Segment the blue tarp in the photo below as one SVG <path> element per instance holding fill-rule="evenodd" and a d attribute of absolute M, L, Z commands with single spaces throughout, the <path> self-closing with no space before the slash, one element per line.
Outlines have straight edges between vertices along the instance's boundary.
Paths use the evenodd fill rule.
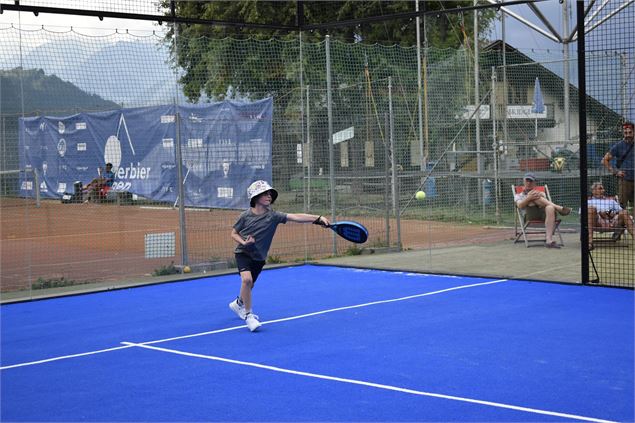
<path fill-rule="evenodd" d="M 271 180 L 272 115 L 273 111 L 272 98 L 252 102 L 225 101 L 211 104 L 178 106 L 172 105 L 143 108 L 125 109 L 60 117 L 37 117 L 20 119 L 20 169 L 36 169 L 40 177 L 40 195 L 44 198 L 59 198 L 66 192 L 71 192 L 76 181 L 86 184 L 98 175 L 98 169 L 111 162 L 116 176 L 113 189 L 132 193 L 148 199 L 173 203 L 177 200 L 178 192 L 176 151 L 177 135 L 181 145 L 182 167 L 186 205 L 199 207 L 244 208 L 248 206 L 247 186 L 256 179 Z M 21 195 L 34 196 L 33 184 L 21 183 Z M 180 127 L 177 133 L 177 119 Z"/>

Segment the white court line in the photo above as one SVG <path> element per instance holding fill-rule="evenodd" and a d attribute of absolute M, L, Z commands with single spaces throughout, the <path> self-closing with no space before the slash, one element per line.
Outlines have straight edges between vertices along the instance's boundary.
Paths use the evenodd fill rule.
<path fill-rule="evenodd" d="M 544 268 L 537 271 L 525 274 L 522 274 L 517 277 L 520 279 L 525 278 L 529 278 L 533 276 L 539 275 L 550 274 L 556 273 L 559 270 L 569 268 L 576 266 L 576 268 L 579 268 L 579 263 L 572 263 L 568 265 L 566 265 L 558 266 L 550 268 Z"/>
<path fill-rule="evenodd" d="M 537 414 L 594 422 L 605 423 L 618 423 L 613 421 L 584 416 L 546 410 L 525 407 L 508 404 L 455 396 L 416 390 L 394 386 L 353 379 L 343 378 L 307 372 L 288 369 L 256 363 L 230 359 L 221 357 L 187 352 L 146 345 L 127 342 L 121 342 L 127 346 L 132 346 L 185 356 L 217 361 L 262 369 L 283 373 L 313 378 L 364 386 L 416 395 L 470 403 Z"/>
<path fill-rule="evenodd" d="M 323 314 L 381 304 L 401 301 L 438 294 L 451 291 L 468 288 L 498 283 L 507 281 L 507 278 L 498 280 L 449 288 L 441 290 L 392 299 L 386 300 L 381 300 L 355 305 L 335 308 L 289 317 L 261 322 L 262 325 L 283 322 L 310 317 Z M 246 326 L 242 325 L 223 329 L 175 337 L 139 343 L 143 345 L 150 345 L 165 342 L 201 336 L 239 329 L 242 329 Z"/>
<path fill-rule="evenodd" d="M 173 207 L 149 206 L 141 206 L 138 208 L 146 210 L 159 210 L 168 211 L 177 210 Z M 209 212 L 210 208 L 201 208 L 185 207 L 186 211 L 202 211 Z"/>
<path fill-rule="evenodd" d="M 91 355 L 123 349 L 130 348 L 130 346 L 121 346 L 100 350 L 94 351 L 63 356 L 56 357 L 52 358 L 29 362 L 22 363 L 0 367 L 0 370 L 10 369 L 13 368 L 46 363 L 54 361 Z"/>
<path fill-rule="evenodd" d="M 460 286 L 419 294 L 387 300 L 382 300 L 361 304 L 341 307 L 300 315 L 283 318 L 262 322 L 262 325 L 289 321 L 339 311 L 358 308 L 387 303 L 400 301 L 433 295 L 456 290 L 498 283 L 507 281 L 507 278 L 498 280 Z M 0 367 L 0 370 L 45 363 L 70 358 L 101 353 L 120 349 L 128 347 L 116 347 L 114 348 L 101 350 L 64 356 L 17 364 Z M 174 337 L 140 343 L 137 345 L 148 345 L 171 341 L 196 337 L 220 333 L 240 329 L 244 329 L 245 325 L 240 325 L 232 327 Z"/>

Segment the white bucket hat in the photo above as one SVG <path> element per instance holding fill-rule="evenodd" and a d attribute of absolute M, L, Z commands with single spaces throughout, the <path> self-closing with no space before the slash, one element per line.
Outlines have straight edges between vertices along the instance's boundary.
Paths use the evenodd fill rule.
<path fill-rule="evenodd" d="M 259 180 L 254 182 L 248 187 L 247 192 L 248 196 L 250 200 L 250 206 L 253 207 L 255 206 L 255 198 L 259 195 L 270 190 L 272 199 L 271 202 L 273 204 L 278 196 L 278 192 L 269 185 L 269 183 L 263 180 Z"/>

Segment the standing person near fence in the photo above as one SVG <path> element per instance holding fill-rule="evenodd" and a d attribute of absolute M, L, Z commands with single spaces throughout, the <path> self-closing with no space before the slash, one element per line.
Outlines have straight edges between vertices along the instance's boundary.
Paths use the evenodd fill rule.
<path fill-rule="evenodd" d="M 628 210 L 629 201 L 632 208 L 634 201 L 634 192 L 635 188 L 634 181 L 634 158 L 635 152 L 633 148 L 634 144 L 634 134 L 635 128 L 633 122 L 625 122 L 622 127 L 623 131 L 623 139 L 612 146 L 602 159 L 602 163 L 607 169 L 611 173 L 619 179 L 619 200 L 622 208 Z M 611 161 L 615 158 L 615 167 L 613 167 Z"/>
<path fill-rule="evenodd" d="M 259 180 L 254 182 L 249 186 L 247 191 L 251 206 L 241 214 L 232 229 L 231 236 L 238 244 L 234 251 L 241 282 L 240 295 L 228 305 L 241 319 L 245 320 L 247 326 L 252 333 L 261 326 L 258 316 L 252 312 L 252 290 L 259 275 L 266 262 L 267 255 L 278 225 L 284 224 L 288 221 L 302 223 L 313 223 L 326 226 L 330 224 L 329 220 L 322 216 L 306 214 L 289 214 L 276 211 L 270 208 L 278 196 L 278 192 L 265 181 Z"/>

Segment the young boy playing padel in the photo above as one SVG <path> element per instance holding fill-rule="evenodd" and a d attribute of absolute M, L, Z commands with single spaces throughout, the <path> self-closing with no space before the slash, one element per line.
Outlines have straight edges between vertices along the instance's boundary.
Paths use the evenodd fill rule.
<path fill-rule="evenodd" d="M 270 206 L 275 202 L 278 194 L 266 181 L 258 180 L 251 184 L 247 191 L 251 207 L 242 213 L 233 227 L 231 236 L 238 244 L 234 251 L 239 274 L 241 278 L 240 295 L 228 305 L 240 318 L 244 319 L 249 330 L 253 332 L 261 326 L 258 316 L 253 313 L 251 292 L 258 277 L 266 261 L 267 255 L 277 228 L 278 224 L 284 224 L 288 221 L 302 223 L 313 223 L 328 226 L 330 223 L 328 219 L 322 216 L 301 213 L 297 214 L 288 214 L 272 210 Z"/>

